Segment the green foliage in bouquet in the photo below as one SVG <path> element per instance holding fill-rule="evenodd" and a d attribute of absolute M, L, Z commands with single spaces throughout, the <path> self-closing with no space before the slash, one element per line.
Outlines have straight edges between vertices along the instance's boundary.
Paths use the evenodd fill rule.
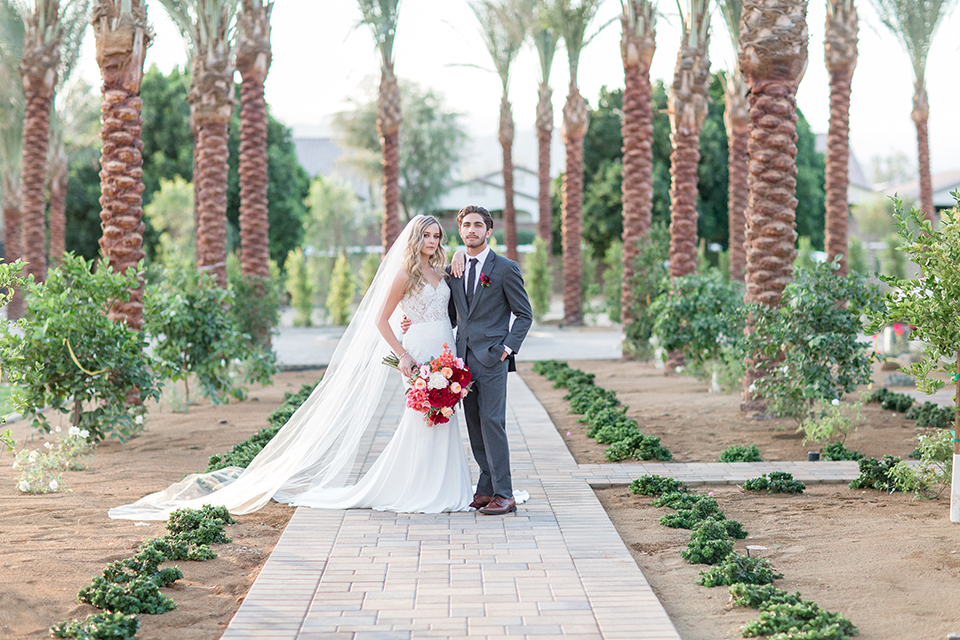
<path fill-rule="evenodd" d="M 276 370 L 274 354 L 255 344 L 251 336 L 241 333 L 229 310 L 235 302 L 231 291 L 217 287 L 210 275 L 175 269 L 165 271 L 162 279 L 146 291 L 144 316 L 145 328 L 154 340 L 154 368 L 162 378 L 184 381 L 188 404 L 190 375 L 195 377 L 203 394 L 216 404 L 227 402 L 229 398 L 244 399 L 248 393 L 245 384 L 257 382 L 268 384 Z M 247 372 L 241 381 L 232 366 L 240 362 Z"/>
<path fill-rule="evenodd" d="M 632 482 L 629 486 L 631 492 L 640 495 L 661 495 L 673 493 L 684 493 L 689 491 L 688 487 L 681 481 L 656 475 L 644 475 Z"/>
<path fill-rule="evenodd" d="M 778 493 L 799 494 L 803 492 L 806 488 L 804 483 L 794 480 L 792 474 L 784 472 L 772 472 L 768 475 L 763 473 L 759 478 L 750 479 L 744 482 L 743 489 L 749 491 L 767 491 L 767 493 Z"/>
<path fill-rule="evenodd" d="M 743 340 L 745 354 L 757 354 L 769 364 L 763 367 L 752 391 L 764 399 L 768 411 L 774 416 L 794 418 L 798 423 L 809 413 L 814 401 L 839 399 L 871 381 L 874 355 L 867 344 L 858 340 L 863 331 L 862 314 L 878 312 L 884 305 L 878 288 L 866 282 L 863 276 L 852 274 L 846 278 L 837 278 L 834 273 L 838 265 L 836 261 L 832 264 L 820 263 L 809 269 L 797 269 L 794 281 L 785 287 L 782 304 L 771 307 L 760 304 L 750 305 L 748 312 L 753 329 Z"/>
<path fill-rule="evenodd" d="M 129 300 L 130 290 L 138 288 L 141 272 L 131 267 L 125 274 L 116 274 L 104 262 L 93 271 L 93 262 L 67 254 L 59 267 L 50 270 L 44 283 L 28 282 L 25 286 L 26 314 L 17 331 L 5 323 L 0 331 L 0 359 L 8 379 L 13 386 L 12 401 L 17 410 L 29 418 L 34 428 L 49 434 L 51 427 L 47 412 L 40 411 L 48 407 L 59 414 L 70 414 L 70 424 L 89 431 L 91 440 L 98 441 L 110 436 L 123 440 L 142 429 L 135 419 L 139 413 L 127 404 L 127 394 L 135 389 L 141 402 L 160 396 L 144 350 L 147 343 L 144 333 L 111 320 L 107 314 L 115 302 Z"/>
<path fill-rule="evenodd" d="M 707 587 L 733 585 L 738 583 L 759 585 L 772 583 L 775 579 L 782 578 L 783 574 L 774 572 L 766 558 L 754 558 L 743 556 L 736 553 L 730 553 L 718 564 L 705 571 L 700 571 L 697 584 Z"/>
<path fill-rule="evenodd" d="M 754 445 L 735 445 L 729 447 L 722 452 L 719 457 L 719 462 L 727 463 L 740 462 L 761 462 L 762 460 L 759 449 Z"/>

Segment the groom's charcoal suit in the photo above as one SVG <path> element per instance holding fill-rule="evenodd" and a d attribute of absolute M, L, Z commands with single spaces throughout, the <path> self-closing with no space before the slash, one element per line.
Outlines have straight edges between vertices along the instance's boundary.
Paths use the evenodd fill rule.
<path fill-rule="evenodd" d="M 506 385 L 508 369 L 515 370 L 513 355 L 501 362 L 505 345 L 515 354 L 519 349 L 531 325 L 532 313 L 517 263 L 490 251 L 480 269 L 481 275 L 474 291 L 472 302 L 468 305 L 463 278 L 451 278 L 450 320 L 457 326 L 456 346 L 458 355 L 463 357 L 472 374 L 473 388 L 463 401 L 471 448 L 481 471 L 475 492 L 487 496 L 499 495 L 510 499 L 513 495 L 509 454 L 505 424 L 506 412 Z M 511 312 L 516 317 L 511 328 L 510 322 Z"/>

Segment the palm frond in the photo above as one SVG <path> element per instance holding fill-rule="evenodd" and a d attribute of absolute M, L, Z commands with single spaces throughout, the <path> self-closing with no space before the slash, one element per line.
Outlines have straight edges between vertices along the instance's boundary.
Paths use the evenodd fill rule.
<path fill-rule="evenodd" d="M 384 66 L 393 66 L 393 50 L 398 18 L 400 0 L 358 0 L 362 15 L 362 19 L 360 24 L 364 24 L 371 28 L 377 46 L 380 52 Z"/>
<path fill-rule="evenodd" d="M 736 59 L 739 48 L 740 32 L 739 28 L 743 5 L 743 0 L 718 0 L 723 18 L 726 25 Z M 852 0 L 848 0 L 852 5 Z"/>
<path fill-rule="evenodd" d="M 60 63 L 58 71 L 58 77 L 57 92 L 59 92 L 70 79 L 78 63 L 83 40 L 87 31 L 92 4 L 92 0 L 73 0 L 62 7 L 61 21 L 62 27 L 62 34 L 60 50 Z"/>
<path fill-rule="evenodd" d="M 568 53 L 568 60 L 571 83 L 576 86 L 580 54 L 585 46 L 604 28 L 613 22 L 612 21 L 605 24 L 588 37 L 587 32 L 603 0 L 556 0 L 548 19 L 551 27 L 555 29 L 562 38 Z"/>
<path fill-rule="evenodd" d="M 910 57 L 918 86 L 925 86 L 925 68 L 934 35 L 940 23 L 956 6 L 958 0 L 871 0 L 882 21 L 898 38 Z"/>
<path fill-rule="evenodd" d="M 486 47 L 490 55 L 505 92 L 509 84 L 510 69 L 520 50 L 533 17 L 533 4 L 527 0 L 476 0 L 470 4 L 480 24 L 480 31 Z"/>

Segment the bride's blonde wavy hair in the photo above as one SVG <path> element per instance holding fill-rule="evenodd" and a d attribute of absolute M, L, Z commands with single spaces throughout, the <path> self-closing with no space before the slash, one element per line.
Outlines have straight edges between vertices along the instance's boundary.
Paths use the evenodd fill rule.
<path fill-rule="evenodd" d="M 403 257 L 402 267 L 409 277 L 404 289 L 404 294 L 408 295 L 420 290 L 424 285 L 426 281 L 423 275 L 421 253 L 424 241 L 424 232 L 430 225 L 435 224 L 439 227 L 441 236 L 437 251 L 429 260 L 429 264 L 445 279 L 446 275 L 444 270 L 446 263 L 445 251 L 442 245 L 445 239 L 445 235 L 442 225 L 434 216 L 418 216 L 411 221 L 413 225 Z"/>

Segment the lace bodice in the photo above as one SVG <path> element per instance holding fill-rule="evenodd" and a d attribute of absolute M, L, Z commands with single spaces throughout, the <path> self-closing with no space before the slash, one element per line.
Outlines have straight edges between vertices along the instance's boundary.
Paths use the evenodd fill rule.
<path fill-rule="evenodd" d="M 450 290 L 445 280 L 441 280 L 436 289 L 426 282 L 419 291 L 406 295 L 400 300 L 404 313 L 411 322 L 416 323 L 432 322 L 444 320 L 449 320 L 448 307 L 450 295 Z"/>

